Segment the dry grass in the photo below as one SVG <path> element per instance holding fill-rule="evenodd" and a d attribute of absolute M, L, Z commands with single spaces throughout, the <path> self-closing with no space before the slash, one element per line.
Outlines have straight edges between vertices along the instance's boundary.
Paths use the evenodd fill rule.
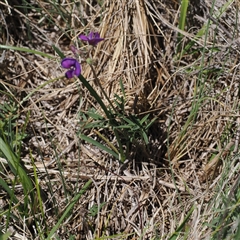
<path fill-rule="evenodd" d="M 63 239 L 68 239 L 71 234 L 78 239 L 99 239 L 104 236 L 116 235 L 108 239 L 168 239 L 180 225 L 194 205 L 194 210 L 180 238 L 187 235 L 187 239 L 205 239 L 210 234 L 211 228 L 203 227 L 203 223 L 210 223 L 215 215 L 211 204 L 216 198 L 216 188 L 227 167 L 235 170 L 223 184 L 222 189 L 227 185 L 234 186 L 239 168 L 238 156 L 239 109 L 239 66 L 238 62 L 239 44 L 236 14 L 238 7 L 238 1 L 233 1 L 217 21 L 210 24 L 208 35 L 196 39 L 195 35 L 209 19 L 211 4 L 208 0 L 205 6 L 198 6 L 195 0 L 191 2 L 187 21 L 189 32 L 178 31 L 179 4 L 175 0 L 151 1 L 131 0 L 133 1 L 105 0 L 102 7 L 94 1 L 79 1 L 82 5 L 66 3 L 64 10 L 72 13 L 67 25 L 60 15 L 51 13 L 51 4 L 34 1 L 45 13 L 49 13 L 55 21 L 54 29 L 49 29 L 46 19 L 42 19 L 43 25 L 39 24 L 40 18 L 37 12 L 30 10 L 28 15 L 19 10 L 17 16 L 11 15 L 2 27 L 3 34 L 1 41 L 5 44 L 14 46 L 19 45 L 55 54 L 51 48 L 51 43 L 56 44 L 66 55 L 70 54 L 69 46 L 79 33 L 90 30 L 98 31 L 106 39 L 90 53 L 96 61 L 95 70 L 104 89 L 113 101 L 115 93 L 121 95 L 120 78 L 123 83 L 127 97 L 126 108 L 129 113 L 144 115 L 148 113 L 157 118 L 149 133 L 150 142 L 148 151 L 144 150 L 141 142 L 135 144 L 127 161 L 123 165 L 95 147 L 79 140 L 79 111 L 85 112 L 92 107 L 101 112 L 98 105 L 78 80 L 71 81 L 63 79 L 54 82 L 35 92 L 20 108 L 19 129 L 26 119 L 26 114 L 30 113 L 27 129 L 28 136 L 23 143 L 22 160 L 31 175 L 33 171 L 30 152 L 38 169 L 40 184 L 46 191 L 50 179 L 53 185 L 53 193 L 45 192 L 50 203 L 44 206 L 48 225 L 53 227 L 59 218 L 51 208 L 56 199 L 59 209 L 63 210 L 66 205 L 66 197 L 78 191 L 88 178 L 93 180 L 92 187 L 76 205 L 71 215 L 62 225 L 57 234 Z M 6 51 L 0 72 L 0 86 L 19 102 L 34 89 L 48 80 L 64 75 L 57 58 L 52 60 L 21 52 Z M 177 58 L 177 37 L 179 32 L 183 34 L 182 47 L 192 40 L 196 41 L 191 53 L 185 53 L 181 58 Z M 91 68 L 84 62 L 82 73 L 107 104 L 106 100 L 94 78 Z M 10 224 L 18 234 L 31 239 L 34 235 L 27 226 L 24 233 L 17 227 L 26 224 L 14 222 Z M 16 14 L 15 8 L 7 8 L 5 2 L 1 1 L 1 15 L 6 16 L 8 10 Z M 94 216 L 89 215 L 89 210 L 96 204 L 99 208 L 102 203 L 101 210 Z M 22 35 L 11 29 L 11 21 L 18 26 L 18 32 L 22 25 Z M 215 14 L 223 5 L 223 1 L 217 0 L 214 9 Z M 2 194 L 1 201 L 3 210 L 7 205 L 7 196 Z M 82 130 L 85 134 L 96 137 L 95 132 L 88 130 Z M 108 138 L 116 145 L 114 137 L 109 132 Z M 32 35 L 32 40 L 27 40 L 28 29 Z M 1 96 L 1 103 L 5 102 L 7 97 Z M 1 164 L 5 165 L 2 157 Z"/>

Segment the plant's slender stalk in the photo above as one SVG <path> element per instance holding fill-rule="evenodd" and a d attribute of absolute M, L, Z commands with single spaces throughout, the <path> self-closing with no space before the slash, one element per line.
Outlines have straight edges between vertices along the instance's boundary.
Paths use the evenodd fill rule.
<path fill-rule="evenodd" d="M 112 118 L 112 117 L 109 111 L 103 102 L 100 97 L 97 93 L 88 82 L 81 74 L 79 77 L 79 78 L 83 84 L 89 91 L 90 93 L 100 105 L 102 108 L 108 119 L 111 120 Z"/>
<path fill-rule="evenodd" d="M 114 111 L 116 114 L 117 112 L 117 111 L 115 107 L 113 105 L 106 93 L 101 84 L 99 79 L 96 74 L 96 73 L 92 65 L 90 63 L 90 67 L 94 75 L 95 80 L 100 88 L 103 94 Z"/>

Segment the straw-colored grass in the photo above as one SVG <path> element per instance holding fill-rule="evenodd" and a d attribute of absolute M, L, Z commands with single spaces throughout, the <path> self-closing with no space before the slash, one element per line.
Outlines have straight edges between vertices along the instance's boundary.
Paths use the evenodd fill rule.
<path fill-rule="evenodd" d="M 181 6 L 175 0 L 87 1 L 67 1 L 61 6 L 50 1 L 28 1 L 34 3 L 32 9 L 16 8 L 20 1 L 15 0 L 15 6 L 6 1 L 0 1 L 1 16 L 7 20 L 1 24 L 1 39 L 2 45 L 25 47 L 49 54 L 51 58 L 19 51 L 1 50 L 0 89 L 0 104 L 16 101 L 18 105 L 18 121 L 12 132 L 20 132 L 24 128 L 27 135 L 22 142 L 20 158 L 28 173 L 40 187 L 37 198 L 42 198 L 45 217 L 39 217 L 38 226 L 32 225 L 34 220 L 30 213 L 27 219 L 22 218 L 17 207 L 12 206 L 11 212 L 18 217 L 9 219 L 5 215 L 9 209 L 9 198 L 5 191 L 0 188 L 0 205 L 5 213 L 0 215 L 0 230 L 4 232 L 8 230 L 12 233 L 12 239 L 44 239 L 66 212 L 66 216 L 56 231 L 55 239 L 70 239 L 71 235 L 78 239 L 177 239 L 206 239 L 211 236 L 224 236 L 224 232 L 219 231 L 221 225 L 214 227 L 213 220 L 219 218 L 219 224 L 224 224 L 224 220 L 230 213 L 231 206 L 227 206 L 223 215 L 219 216 L 218 211 L 222 210 L 222 197 L 230 196 L 233 200 L 239 181 L 239 102 L 238 25 L 239 17 L 237 1 L 208 1 L 203 5 L 199 5 L 198 1 L 189 1 L 185 29 L 178 29 Z M 80 33 L 86 33 L 91 30 L 97 31 L 106 39 L 90 52 L 95 62 L 93 67 L 102 87 L 112 102 L 116 95 L 122 96 L 120 81 L 123 85 L 126 97 L 125 108 L 128 115 L 133 114 L 139 117 L 146 116 L 149 112 L 151 119 L 157 117 L 148 134 L 150 144 L 146 147 L 140 140 L 133 143 L 130 153 L 123 164 L 105 152 L 79 138 L 80 132 L 100 142 L 105 143 L 93 129 L 84 129 L 82 114 L 92 108 L 104 117 L 104 112 L 78 78 L 69 80 L 63 78 L 64 72 L 60 66 L 60 59 L 51 47 L 53 43 L 67 56 L 71 56 L 70 45 L 77 42 L 81 51 L 82 61 L 82 74 L 101 97 L 103 102 L 108 106 L 108 102 L 97 82 L 91 68 L 84 60 L 85 55 L 84 48 L 76 39 Z M 0 177 L 10 184 L 10 180 L 15 181 L 5 157 L 0 153 Z M 98 130 L 117 148 L 117 141 L 113 133 L 105 129 Z M 18 199 L 23 200 L 23 188 L 16 184 L 15 192 Z M 93 180 L 91 185 L 80 197 L 79 192 L 88 180 Z M 72 210 L 66 211 L 76 195 L 79 199 Z M 88 118 L 89 124 L 94 119 Z M 12 28 L 15 23 L 16 29 Z"/>

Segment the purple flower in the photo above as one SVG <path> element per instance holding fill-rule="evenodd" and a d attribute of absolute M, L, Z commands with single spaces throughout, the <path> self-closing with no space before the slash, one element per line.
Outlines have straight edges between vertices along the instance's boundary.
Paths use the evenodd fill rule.
<path fill-rule="evenodd" d="M 100 34 L 97 32 L 90 32 L 88 36 L 82 35 L 84 34 L 79 35 L 79 37 L 82 41 L 86 41 L 90 44 L 89 45 L 95 46 L 100 42 L 104 40 L 104 38 L 100 38 Z"/>
<path fill-rule="evenodd" d="M 73 75 L 79 76 L 81 73 L 81 68 L 80 64 L 76 59 L 72 58 L 64 58 L 61 63 L 61 66 L 66 69 L 69 69 L 65 74 L 66 77 L 68 78 L 72 78 L 75 76 Z"/>

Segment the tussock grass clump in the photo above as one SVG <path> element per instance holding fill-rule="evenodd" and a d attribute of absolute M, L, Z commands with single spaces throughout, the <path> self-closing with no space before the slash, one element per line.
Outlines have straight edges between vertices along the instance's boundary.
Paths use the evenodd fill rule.
<path fill-rule="evenodd" d="M 2 209 L 0 213 L 0 236 L 25 239 L 225 239 L 239 239 L 239 229 L 239 109 L 238 23 L 239 19 L 238 2 L 233 0 L 224 2 L 220 0 L 204 3 L 197 1 L 112 1 L 65 1 L 61 4 L 56 1 L 14 1 L 12 5 L 7 1 L 0 1 L 1 26 L 0 93 L 0 189 Z M 83 76 L 67 79 L 60 65 L 61 58 L 72 57 L 73 44 L 79 53 Z M 87 34 L 91 31 L 98 32 L 104 40 L 92 49 L 78 39 L 79 34 Z"/>

